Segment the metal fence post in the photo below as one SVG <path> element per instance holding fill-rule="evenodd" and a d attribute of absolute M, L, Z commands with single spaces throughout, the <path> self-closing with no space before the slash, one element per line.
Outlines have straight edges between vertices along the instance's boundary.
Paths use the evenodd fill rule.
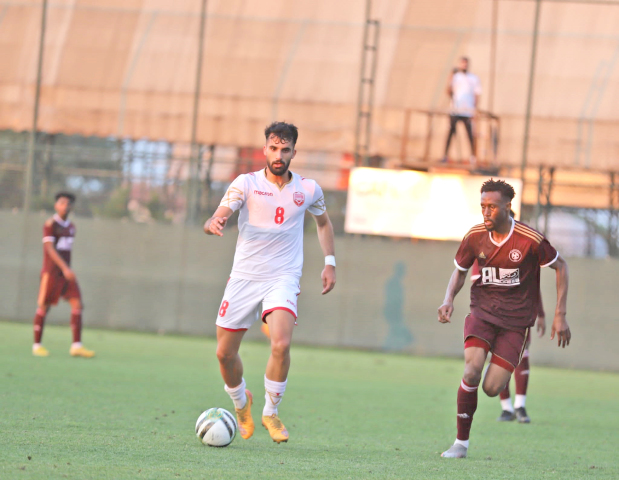
<path fill-rule="evenodd" d="M 186 224 L 194 224 L 196 219 L 197 203 L 197 191 L 198 185 L 197 178 L 201 149 L 197 142 L 197 128 L 199 116 L 199 111 L 201 88 L 201 78 L 204 48 L 204 40 L 206 27 L 207 7 L 207 0 L 202 0 L 198 45 L 198 52 L 196 72 L 191 133 L 191 152 L 190 156 L 188 174 L 186 216 Z"/>
<path fill-rule="evenodd" d="M 48 0 L 43 0 L 42 7 L 41 21 L 36 80 L 32 128 L 29 135 L 24 187 L 23 216 L 22 239 L 20 258 L 20 267 L 17 281 L 18 287 L 18 291 L 15 299 L 16 317 L 19 316 L 19 307 L 21 303 L 24 287 L 22 289 L 26 265 L 25 264 L 28 234 L 28 217 L 31 206 L 34 166 L 34 156 L 38 124 L 38 120 L 43 61 L 46 23 L 47 8 Z"/>
<path fill-rule="evenodd" d="M 539 24 L 540 12 L 542 0 L 536 0 L 536 6 L 534 24 L 531 56 L 529 77 L 526 109 L 525 118 L 525 125 L 522 151 L 521 174 L 522 185 L 523 193 L 525 188 L 525 172 L 528 160 L 527 156 L 528 152 L 529 135 L 534 83 L 537 48 L 539 29 Z"/>
<path fill-rule="evenodd" d="M 38 124 L 39 109 L 43 59 L 44 55 L 44 48 L 46 24 L 47 4 L 47 0 L 43 0 L 42 7 L 39 48 L 38 53 L 37 72 L 34 103 L 32 128 L 29 135 L 24 190 L 24 202 L 23 206 L 26 216 L 30 208 L 31 203 L 34 163 L 34 154 Z"/>

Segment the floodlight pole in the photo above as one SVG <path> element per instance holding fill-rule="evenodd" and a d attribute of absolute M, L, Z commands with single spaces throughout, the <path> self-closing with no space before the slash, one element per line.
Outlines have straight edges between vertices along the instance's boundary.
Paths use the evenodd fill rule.
<path fill-rule="evenodd" d="M 197 179 L 200 156 L 200 149 L 197 140 L 197 130 L 199 115 L 199 111 L 201 87 L 201 78 L 204 49 L 204 40 L 206 27 L 207 7 L 207 0 L 202 0 L 200 19 L 198 51 L 194 95 L 193 110 L 191 132 L 191 149 L 188 174 L 188 191 L 187 189 L 186 223 L 191 224 L 195 223 L 196 210 L 197 204 L 197 188 L 198 184 Z"/>
<path fill-rule="evenodd" d="M 496 72 L 496 52 L 497 34 L 498 12 L 498 0 L 493 0 L 492 5 L 491 33 L 490 50 L 489 87 L 488 90 L 488 111 L 493 114 L 494 104 L 494 92 Z"/>
<path fill-rule="evenodd" d="M 38 121 L 42 75 L 42 67 L 43 63 L 47 8 L 48 0 L 43 0 L 42 8 L 40 34 L 37 67 L 32 129 L 29 133 L 24 187 L 22 240 L 20 256 L 20 267 L 17 280 L 18 289 L 15 299 L 15 307 L 16 315 L 19 315 L 19 308 L 21 304 L 24 289 L 22 287 L 25 267 L 28 233 L 28 218 L 31 205 L 32 190 L 34 166 L 34 155 L 38 125 Z"/>
<path fill-rule="evenodd" d="M 34 162 L 34 153 L 38 126 L 38 122 L 40 99 L 40 94 L 42 78 L 42 69 L 43 63 L 47 8 L 48 0 L 43 0 L 42 8 L 40 34 L 38 55 L 37 72 L 35 92 L 32 129 L 29 134 L 24 190 L 24 201 L 23 205 L 24 211 L 27 215 L 30 209 L 31 204 Z"/>
<path fill-rule="evenodd" d="M 526 111 L 525 116 L 525 124 L 522 153 L 521 172 L 522 190 L 524 195 L 525 179 L 525 172 L 527 164 L 528 147 L 531 115 L 533 94 L 536 61 L 537 47 L 539 32 L 539 20 L 542 0 L 536 0 L 536 6 L 533 33 L 532 46 L 528 87 Z"/>
<path fill-rule="evenodd" d="M 195 224 L 196 219 L 198 172 L 199 163 L 201 150 L 197 142 L 197 127 L 199 115 L 199 109 L 201 86 L 201 75 L 203 59 L 204 41 L 206 27 L 207 7 L 207 0 L 202 0 L 200 18 L 198 53 L 196 70 L 193 110 L 191 132 L 190 156 L 187 182 L 186 211 L 185 225 L 183 225 L 181 239 L 181 253 L 179 277 L 176 299 L 176 311 L 175 328 L 176 332 L 180 332 L 181 328 L 181 323 L 184 312 L 183 303 L 183 295 L 185 283 L 185 275 L 187 263 L 187 234 L 188 226 Z"/>

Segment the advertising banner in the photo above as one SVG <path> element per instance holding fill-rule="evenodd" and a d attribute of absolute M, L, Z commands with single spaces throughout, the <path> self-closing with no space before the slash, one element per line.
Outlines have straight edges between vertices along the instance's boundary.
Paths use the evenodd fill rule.
<path fill-rule="evenodd" d="M 483 221 L 480 206 L 480 187 L 490 177 L 484 176 L 428 173 L 415 171 L 366 168 L 354 168 L 350 175 L 346 216 L 345 231 L 350 233 L 460 241 L 471 227 Z M 520 214 L 522 183 L 520 179 L 510 178 L 501 178 L 513 186 L 516 192 L 512 207 L 518 219 Z"/>

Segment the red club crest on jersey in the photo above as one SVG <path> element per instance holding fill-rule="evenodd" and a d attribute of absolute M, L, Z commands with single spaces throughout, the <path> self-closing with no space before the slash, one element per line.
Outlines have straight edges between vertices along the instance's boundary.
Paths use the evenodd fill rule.
<path fill-rule="evenodd" d="M 301 206 L 303 205 L 305 200 L 305 196 L 304 193 L 300 192 L 295 192 L 293 195 L 293 200 L 296 205 L 300 207 Z"/>
<path fill-rule="evenodd" d="M 514 262 L 519 262 L 522 257 L 522 255 L 520 251 L 516 249 L 514 249 L 510 251 L 509 256 L 510 260 Z"/>

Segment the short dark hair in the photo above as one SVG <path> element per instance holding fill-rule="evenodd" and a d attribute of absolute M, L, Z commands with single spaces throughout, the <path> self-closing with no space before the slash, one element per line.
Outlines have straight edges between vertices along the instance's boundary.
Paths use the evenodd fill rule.
<path fill-rule="evenodd" d="M 74 203 L 76 199 L 76 196 L 72 193 L 66 191 L 62 191 L 55 194 L 55 201 L 56 201 L 61 198 L 66 198 L 71 202 L 69 203 Z"/>
<path fill-rule="evenodd" d="M 515 196 L 515 192 L 513 187 L 509 184 L 502 180 L 498 180 L 490 179 L 483 183 L 480 191 L 481 193 L 488 192 L 497 192 L 501 193 L 502 197 L 508 199 L 510 202 Z"/>
<path fill-rule="evenodd" d="M 284 141 L 289 141 L 295 146 L 298 138 L 298 128 L 294 124 L 283 122 L 274 122 L 267 126 L 264 132 L 267 142 L 271 135 L 273 135 L 280 139 Z"/>

